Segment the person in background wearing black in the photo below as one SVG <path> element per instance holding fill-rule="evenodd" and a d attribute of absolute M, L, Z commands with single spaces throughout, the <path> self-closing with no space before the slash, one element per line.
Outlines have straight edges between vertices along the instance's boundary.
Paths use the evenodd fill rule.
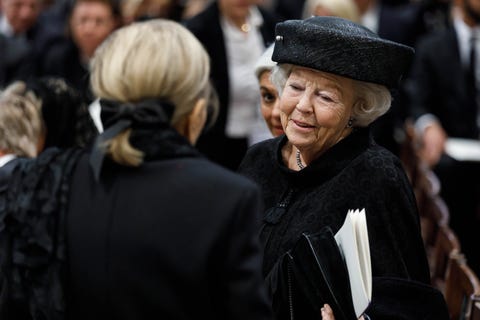
<path fill-rule="evenodd" d="M 120 26 L 120 11 L 117 0 L 75 0 L 72 4 L 68 19 L 67 34 L 65 38 L 53 42 L 45 53 L 39 71 L 40 76 L 59 77 L 63 78 L 66 82 L 80 93 L 85 103 L 89 104 L 95 99 L 89 86 L 89 63 L 93 55 L 95 50 L 110 33 Z"/>
<path fill-rule="evenodd" d="M 446 142 L 448 138 L 457 138 L 470 139 L 478 143 L 480 135 L 479 85 L 480 81 L 480 0 L 456 0 L 452 9 L 452 23 L 450 27 L 436 32 L 426 37 L 419 43 L 411 73 L 406 83 L 411 118 L 415 120 L 421 147 L 421 156 L 435 171 L 441 182 L 441 194 L 450 209 L 450 224 L 459 237 L 463 250 L 473 269 L 480 275 L 480 252 L 477 246 L 477 236 L 480 229 L 480 165 L 478 160 L 455 158 L 445 153 Z"/>
<path fill-rule="evenodd" d="M 252 71 L 256 62 L 268 45 L 273 42 L 275 24 L 277 20 L 265 11 L 257 6 L 260 0 L 217 0 L 208 5 L 205 10 L 193 17 L 184 21 L 185 26 L 196 36 L 205 47 L 212 61 L 211 79 L 219 98 L 220 106 L 218 119 L 214 126 L 202 134 L 197 145 L 200 151 L 206 155 L 212 160 L 232 170 L 236 170 L 249 145 L 249 139 L 257 113 L 256 110 L 259 98 L 258 83 Z"/>

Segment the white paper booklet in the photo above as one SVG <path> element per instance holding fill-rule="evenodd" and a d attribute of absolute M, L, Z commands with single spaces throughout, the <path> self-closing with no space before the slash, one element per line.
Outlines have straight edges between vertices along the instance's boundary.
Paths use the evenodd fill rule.
<path fill-rule="evenodd" d="M 348 270 L 353 302 L 356 315 L 360 317 L 368 306 L 371 300 L 372 290 L 372 284 L 371 265 L 369 243 L 365 209 L 361 210 L 357 209 L 348 211 L 344 224 L 335 235 L 335 239 L 345 260 Z"/>
<path fill-rule="evenodd" d="M 453 158 L 460 161 L 480 161 L 480 141 L 471 139 L 452 138 L 448 138 L 446 142 L 445 148 L 445 152 Z"/>

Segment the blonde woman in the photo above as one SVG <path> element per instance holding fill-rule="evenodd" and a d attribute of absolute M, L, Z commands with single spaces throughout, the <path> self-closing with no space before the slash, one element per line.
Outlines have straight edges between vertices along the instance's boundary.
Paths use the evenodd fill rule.
<path fill-rule="evenodd" d="M 27 288 L 9 296 L 15 304 L 27 300 L 30 314 L 42 314 L 44 319 L 58 319 L 68 311 L 68 319 L 148 319 L 152 316 L 171 319 L 270 319 L 270 310 L 265 295 L 261 273 L 261 253 L 258 241 L 260 202 L 259 192 L 252 182 L 208 161 L 193 146 L 206 122 L 209 102 L 209 58 L 202 46 L 188 30 L 173 21 L 153 20 L 132 24 L 117 31 L 97 50 L 92 63 L 91 83 L 94 92 L 100 99 L 102 124 L 105 130 L 98 138 L 91 152 L 65 153 L 56 156 L 53 163 L 62 157 L 60 188 L 54 192 L 59 203 L 52 203 L 35 193 L 36 207 L 44 201 L 51 205 L 40 214 L 28 205 L 39 226 L 23 243 L 21 235 L 14 235 L 13 242 L 26 244 L 18 249 L 23 252 L 21 264 L 6 269 L 14 288 Z M 22 224 L 13 211 L 9 216 L 22 228 Z M 51 197 L 55 184 L 50 180 L 47 194 Z M 61 227 L 56 231 L 45 227 L 56 223 Z M 47 166 L 46 172 L 56 172 L 52 166 Z M 15 314 L 7 318 L 16 319 Z"/>

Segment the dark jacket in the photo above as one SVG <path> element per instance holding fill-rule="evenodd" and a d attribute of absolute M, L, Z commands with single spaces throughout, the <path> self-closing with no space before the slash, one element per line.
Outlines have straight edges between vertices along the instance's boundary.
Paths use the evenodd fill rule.
<path fill-rule="evenodd" d="M 89 73 L 88 66 L 81 62 L 79 50 L 72 40 L 68 39 L 69 40 L 58 40 L 50 46 L 44 55 L 40 72 L 42 76 L 61 77 L 71 86 L 81 94 L 82 98 L 87 104 L 92 102 L 94 98 L 90 88 L 89 79 Z"/>
<path fill-rule="evenodd" d="M 74 176 L 67 222 L 69 262 L 69 287 L 71 291 L 70 319 L 147 319 L 153 315 L 172 319 L 268 319 L 268 312 L 260 269 L 262 255 L 257 241 L 260 204 L 258 190 L 249 182 L 197 156 L 173 156 L 148 162 L 137 170 L 112 165 L 105 173 L 100 183 L 94 182 L 87 156 L 81 159 Z"/>
<path fill-rule="evenodd" d="M 473 95 L 469 93 L 466 78 L 466 71 L 461 62 L 455 29 L 451 27 L 447 29 L 428 36 L 418 45 L 415 58 L 411 77 L 408 81 L 408 87 L 411 115 L 416 118 L 426 113 L 431 113 L 437 117 L 449 136 L 454 137 L 460 137 L 477 139 L 479 135 L 477 123 L 477 108 Z"/>
<path fill-rule="evenodd" d="M 0 239 L 1 248 L 0 313 L 5 319 L 24 319 L 26 312 L 43 319 L 147 319 L 156 316 L 171 319 L 270 319 L 270 310 L 261 273 L 262 253 L 258 239 L 261 205 L 259 190 L 253 183 L 206 160 L 175 130 L 157 126 L 132 131 L 131 143 L 145 153 L 145 163 L 138 168 L 124 167 L 105 159 L 98 182 L 94 176 L 90 162 L 90 154 L 73 149 L 64 151 L 48 150 L 19 170 L 8 196 L 11 202 L 8 213 L 2 212 Z"/>
<path fill-rule="evenodd" d="M 28 41 L 22 38 L 15 38 L 7 37 L 0 33 L 0 89 L 4 88 L 16 80 L 26 80 L 31 76 L 35 69 L 35 65 L 32 59 L 32 48 Z"/>
<path fill-rule="evenodd" d="M 18 162 L 18 161 L 22 161 L 18 158 L 14 158 L 5 164 L 4 166 L 0 167 L 0 211 L 5 209 L 4 197 L 8 189 L 8 184 L 13 172 L 15 167 Z"/>
<path fill-rule="evenodd" d="M 280 270 L 278 263 L 283 254 L 292 248 L 302 232 L 315 233 L 325 226 L 329 226 L 335 234 L 343 223 L 348 210 L 365 208 L 368 228 L 373 277 L 393 277 L 429 283 L 429 270 L 420 231 L 418 214 L 415 199 L 408 180 L 397 157 L 378 145 L 372 140 L 368 129 L 357 129 L 354 133 L 342 140 L 301 171 L 292 171 L 283 164 L 281 149 L 287 141 L 285 136 L 259 143 L 250 149 L 240 167 L 240 172 L 258 183 L 262 190 L 266 207 L 261 235 L 261 239 L 265 249 L 263 271 L 272 294 L 275 294 L 275 273 Z M 313 319 L 317 310 L 312 310 L 313 314 L 305 315 L 305 319 Z"/>

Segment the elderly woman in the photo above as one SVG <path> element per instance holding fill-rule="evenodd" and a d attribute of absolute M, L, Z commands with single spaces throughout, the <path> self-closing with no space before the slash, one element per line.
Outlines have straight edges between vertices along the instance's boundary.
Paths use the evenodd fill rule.
<path fill-rule="evenodd" d="M 251 181 L 208 161 L 193 146 L 204 126 L 210 104 L 209 57 L 199 41 L 185 28 L 173 21 L 152 20 L 133 24 L 115 32 L 97 50 L 93 59 L 91 81 L 93 90 L 100 99 L 102 124 L 105 130 L 97 139 L 91 152 L 71 149 L 61 152 L 49 149 L 35 160 L 20 167 L 10 185 L 8 211 L 0 211 L 0 310 L 2 319 L 147 319 L 154 316 L 172 319 L 270 319 L 270 310 L 261 274 L 262 257 L 258 237 L 258 226 L 261 204 L 259 190 Z"/>
<path fill-rule="evenodd" d="M 379 38 L 376 34 L 348 20 L 334 17 L 313 17 L 308 19 L 286 21 L 277 25 L 275 46 L 272 59 L 278 63 L 272 74 L 272 80 L 280 92 L 280 115 L 285 135 L 258 144 L 250 148 L 240 167 L 240 172 L 254 180 L 261 186 L 266 207 L 260 236 L 265 250 L 263 269 L 273 300 L 273 306 L 278 319 L 290 319 L 292 309 L 298 319 L 317 319 L 321 311 L 311 308 L 303 296 L 293 296 L 294 307 L 282 298 L 283 257 L 296 243 L 302 233 L 316 233 L 327 225 L 335 233 L 342 225 L 349 209 L 365 208 L 371 254 L 372 274 L 374 278 L 372 302 L 365 313 L 375 319 L 395 319 L 400 313 L 408 319 L 408 308 L 397 298 L 387 299 L 383 293 L 387 282 L 378 282 L 381 277 L 409 280 L 430 292 L 428 267 L 419 227 L 419 217 L 411 187 L 398 158 L 374 142 L 370 136 L 369 125 L 388 110 L 392 99 L 389 90 L 397 85 L 413 56 L 412 48 Z M 424 310 L 431 310 L 423 304 L 415 311 L 419 316 Z M 445 301 L 434 291 L 433 295 L 443 307 Z M 408 292 L 403 298 L 416 296 Z M 300 288 L 294 288 L 293 292 L 301 292 Z M 394 305 L 388 305 L 388 301 L 396 301 Z"/>

